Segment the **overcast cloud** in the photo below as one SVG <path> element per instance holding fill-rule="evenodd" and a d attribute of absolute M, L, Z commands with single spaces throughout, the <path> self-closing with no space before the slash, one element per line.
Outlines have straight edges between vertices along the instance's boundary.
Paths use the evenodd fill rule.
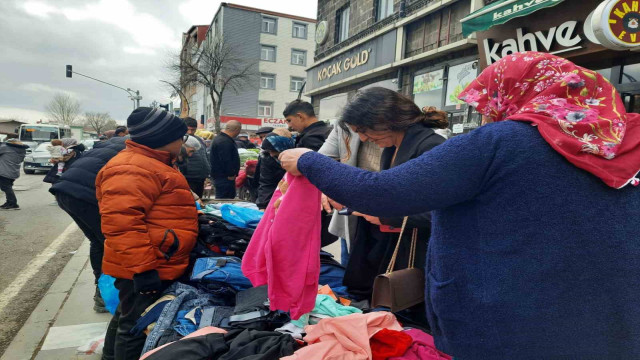
<path fill-rule="evenodd" d="M 73 70 L 120 86 L 140 91 L 142 96 L 141 105 L 148 105 L 155 100 L 161 103 L 169 102 L 170 91 L 158 81 L 170 78 L 163 66 L 170 54 L 180 50 L 182 33 L 194 25 L 209 25 L 221 1 L 203 0 L 69 0 L 25 1 L 1 0 L 0 8 L 0 118 L 11 117 L 30 122 L 47 118 L 43 110 L 55 92 L 64 92 L 80 100 L 83 111 L 109 112 L 117 121 L 124 122 L 134 106 L 125 92 L 76 75 L 71 79 L 65 78 L 65 64 L 73 64 Z M 238 0 L 231 3 L 316 18 L 317 0 Z"/>

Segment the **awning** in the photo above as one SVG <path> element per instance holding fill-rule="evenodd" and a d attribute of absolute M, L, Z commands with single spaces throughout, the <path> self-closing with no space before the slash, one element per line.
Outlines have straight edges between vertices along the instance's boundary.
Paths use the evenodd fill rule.
<path fill-rule="evenodd" d="M 474 32 L 486 30 L 495 25 L 503 24 L 512 19 L 528 15 L 538 10 L 554 6 L 562 2 L 564 0 L 502 0 L 486 6 L 470 14 L 461 20 L 462 26 L 462 31 L 465 38 Z"/>

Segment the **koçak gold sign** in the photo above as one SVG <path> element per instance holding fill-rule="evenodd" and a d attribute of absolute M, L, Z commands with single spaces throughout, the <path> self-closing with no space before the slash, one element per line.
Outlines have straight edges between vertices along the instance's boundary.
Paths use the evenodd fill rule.
<path fill-rule="evenodd" d="M 334 76 L 343 73 L 356 68 L 367 63 L 368 62 L 371 49 L 366 49 L 357 54 L 347 58 L 343 60 L 338 61 L 319 70 L 318 71 L 318 81 L 329 79 Z"/>

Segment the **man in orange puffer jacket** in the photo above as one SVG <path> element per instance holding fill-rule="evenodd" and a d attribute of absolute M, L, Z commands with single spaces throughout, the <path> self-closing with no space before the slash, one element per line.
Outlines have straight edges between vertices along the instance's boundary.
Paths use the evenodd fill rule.
<path fill-rule="evenodd" d="M 96 193 L 100 207 L 102 230 L 106 238 L 104 246 L 103 272 L 116 278 L 115 285 L 119 291 L 120 305 L 109 326 L 105 340 L 104 359 L 126 360 L 139 358 L 145 341 L 145 335 L 133 336 L 130 332 L 144 310 L 158 299 L 162 291 L 173 281 L 183 274 L 189 263 L 189 254 L 196 241 L 198 229 L 197 213 L 193 197 L 186 179 L 172 164 L 180 152 L 187 129 L 183 120 L 161 109 L 141 107 L 133 111 L 126 122 L 132 139 L 126 142 L 127 147 L 107 163 L 96 178 Z"/>

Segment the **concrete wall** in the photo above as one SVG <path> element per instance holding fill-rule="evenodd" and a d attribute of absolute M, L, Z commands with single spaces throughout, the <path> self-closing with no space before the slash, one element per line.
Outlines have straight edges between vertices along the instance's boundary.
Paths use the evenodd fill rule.
<path fill-rule="evenodd" d="M 222 7 L 223 17 L 222 28 L 224 39 L 232 48 L 235 56 L 245 60 L 255 62 L 255 72 L 258 73 L 258 61 L 260 57 L 260 40 L 259 35 L 261 31 L 261 22 L 262 18 L 259 13 L 227 7 Z M 223 95 L 221 112 L 224 114 L 235 114 L 239 116 L 250 117 L 256 117 L 258 109 L 257 104 L 259 84 L 256 82 L 255 86 L 247 87 L 237 94 L 233 91 L 229 89 Z"/>

